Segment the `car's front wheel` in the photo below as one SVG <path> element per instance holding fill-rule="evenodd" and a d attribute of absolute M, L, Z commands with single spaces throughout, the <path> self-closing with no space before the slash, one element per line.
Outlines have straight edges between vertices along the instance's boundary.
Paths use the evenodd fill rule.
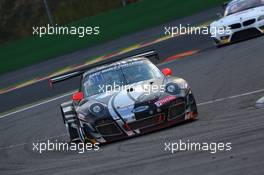
<path fill-rule="evenodd" d="M 70 140 L 72 142 L 77 141 L 81 138 L 79 138 L 78 127 L 78 123 L 76 114 L 73 107 L 72 102 L 66 102 L 61 105 L 61 110 L 63 121 L 65 125 L 66 129 L 69 134 Z"/>

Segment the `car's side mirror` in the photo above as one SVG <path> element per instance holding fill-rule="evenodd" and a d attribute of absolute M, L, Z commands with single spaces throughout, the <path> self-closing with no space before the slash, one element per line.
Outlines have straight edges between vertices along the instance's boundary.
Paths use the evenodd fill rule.
<path fill-rule="evenodd" d="M 165 69 L 162 69 L 162 73 L 166 76 L 168 76 L 172 75 L 172 73 L 171 69 L 167 68 L 163 68 Z"/>
<path fill-rule="evenodd" d="M 72 95 L 72 100 L 78 102 L 80 102 L 84 97 L 83 92 L 77 92 Z"/>

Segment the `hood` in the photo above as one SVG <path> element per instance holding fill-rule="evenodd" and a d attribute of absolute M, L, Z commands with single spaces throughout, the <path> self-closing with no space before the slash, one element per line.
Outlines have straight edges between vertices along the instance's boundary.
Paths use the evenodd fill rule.
<path fill-rule="evenodd" d="M 137 101 L 139 102 L 147 100 L 152 97 L 155 96 L 155 97 L 159 96 L 159 95 L 162 90 L 163 80 L 161 79 L 156 79 L 158 80 L 153 80 L 145 81 L 125 86 L 123 86 L 120 90 L 116 91 L 115 92 L 111 91 L 97 95 L 90 97 L 89 100 L 90 101 L 98 102 L 107 105 L 113 96 L 115 96 L 114 104 L 115 103 L 117 107 L 118 106 L 122 107 L 128 105 L 126 104 L 133 103 L 130 101 Z"/>
<path fill-rule="evenodd" d="M 113 118 L 118 117 L 115 113 L 117 112 L 124 118 L 128 117 L 128 116 L 132 117 L 132 111 L 136 105 L 146 101 L 151 101 L 155 99 L 157 99 L 161 96 L 165 89 L 165 85 L 163 85 L 163 83 L 164 79 L 157 79 L 155 80 L 150 80 L 132 84 L 122 88 L 122 90 L 115 92 L 112 91 L 96 95 L 88 98 L 85 103 L 81 105 L 79 109 L 83 112 L 81 113 L 86 113 L 87 109 L 89 110 L 90 106 L 96 103 L 104 104 L 107 109 L 108 109 L 110 113 Z M 164 86 L 164 89 L 161 88 Z M 127 112 L 130 111 L 129 113 Z"/>
<path fill-rule="evenodd" d="M 236 23 L 241 23 L 243 21 L 248 20 L 254 18 L 256 18 L 262 15 L 264 15 L 264 6 L 260 6 L 262 7 L 258 7 L 250 9 L 243 11 L 227 16 L 224 17 L 219 20 L 212 23 L 212 25 L 223 26 L 227 26 Z"/>

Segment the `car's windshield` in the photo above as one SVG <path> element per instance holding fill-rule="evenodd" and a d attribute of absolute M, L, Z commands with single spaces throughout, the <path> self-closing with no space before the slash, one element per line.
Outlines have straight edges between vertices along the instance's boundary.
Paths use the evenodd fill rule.
<path fill-rule="evenodd" d="M 84 92 L 86 96 L 91 96 L 108 91 L 114 90 L 117 86 L 122 86 L 131 84 L 139 82 L 153 79 L 161 77 L 162 75 L 158 68 L 155 66 L 150 62 L 146 60 L 142 60 L 140 61 L 136 61 L 128 63 L 122 64 L 108 68 L 102 70 L 91 74 L 89 74 L 84 78 L 83 85 Z"/>
<path fill-rule="evenodd" d="M 225 11 L 224 16 L 226 16 L 236 13 L 249 9 L 261 6 L 264 6 L 264 0 L 238 0 L 236 1 L 230 2 L 227 7 Z"/>

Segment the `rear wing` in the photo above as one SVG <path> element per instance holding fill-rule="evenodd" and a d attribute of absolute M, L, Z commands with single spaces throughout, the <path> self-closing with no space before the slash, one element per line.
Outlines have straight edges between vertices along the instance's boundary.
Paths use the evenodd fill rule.
<path fill-rule="evenodd" d="M 126 57 L 115 57 L 104 60 L 99 62 L 81 67 L 81 68 L 79 67 L 68 72 L 52 77 L 49 80 L 49 84 L 52 89 L 54 85 L 55 84 L 69 79 L 80 76 L 84 73 L 90 69 L 108 64 L 110 64 L 124 59 L 133 58 L 137 58 L 142 57 L 147 58 L 150 60 L 154 60 L 152 59 L 159 60 L 159 56 L 157 52 L 153 50 L 150 51 L 146 52 L 145 52 L 130 56 Z"/>

